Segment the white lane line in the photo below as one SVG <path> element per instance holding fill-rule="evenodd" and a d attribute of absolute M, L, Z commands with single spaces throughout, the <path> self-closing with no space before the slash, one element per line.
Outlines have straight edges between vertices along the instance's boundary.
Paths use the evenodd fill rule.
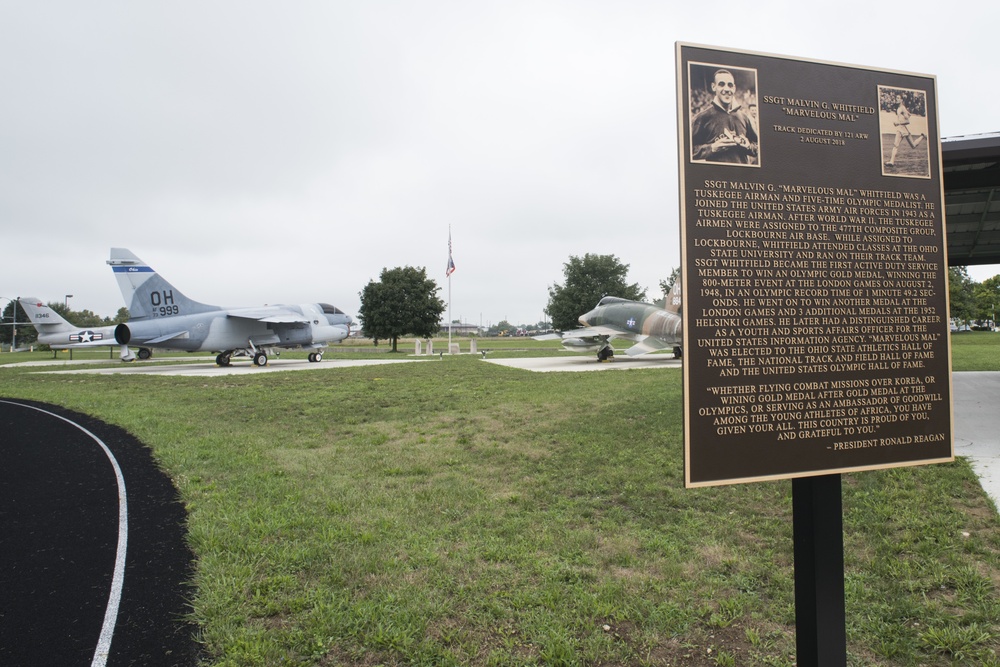
<path fill-rule="evenodd" d="M 35 410 L 57 418 L 72 425 L 93 439 L 102 449 L 114 468 L 118 489 L 119 511 L 118 541 L 116 559 L 112 583 L 101 632 L 91 665 L 93 667 L 104 667 L 106 664 L 117 618 L 123 585 L 126 554 L 128 526 L 127 517 L 127 502 L 124 478 L 118 463 L 110 450 L 101 439 L 81 425 L 55 413 L 30 405 L 0 399 L 0 402 Z"/>

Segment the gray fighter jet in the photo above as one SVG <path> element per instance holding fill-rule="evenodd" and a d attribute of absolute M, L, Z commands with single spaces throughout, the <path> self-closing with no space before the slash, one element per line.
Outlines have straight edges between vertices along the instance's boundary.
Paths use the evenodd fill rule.
<path fill-rule="evenodd" d="M 175 350 L 217 352 L 216 363 L 227 367 L 234 356 L 249 356 L 257 366 L 266 366 L 269 355 L 276 355 L 279 348 L 310 348 L 309 361 L 318 363 L 329 343 L 341 341 L 349 335 L 352 318 L 335 307 L 324 303 L 288 305 L 271 305 L 243 308 L 226 308 L 200 303 L 187 297 L 128 249 L 112 248 L 109 261 L 130 313 L 130 320 L 115 327 L 114 338 L 119 344 L 140 347 L 140 359 L 147 348 L 163 348 Z"/>
<path fill-rule="evenodd" d="M 106 346 L 120 346 L 115 339 L 115 326 L 91 327 L 78 327 L 69 322 L 56 311 L 35 297 L 19 297 L 18 301 L 38 333 L 37 343 L 48 345 L 53 348 L 65 349 L 88 348 Z M 121 357 L 123 361 L 132 361 L 136 358 L 126 345 L 121 345 Z"/>
<path fill-rule="evenodd" d="M 603 297 L 595 308 L 579 317 L 579 321 L 585 328 L 534 337 L 539 340 L 560 339 L 564 347 L 571 350 L 596 351 L 599 361 L 607 361 L 615 355 L 610 341 L 618 337 L 636 343 L 625 351 L 627 355 L 634 356 L 670 349 L 676 359 L 682 357 L 682 345 L 681 288 L 678 281 L 662 305 L 641 302 L 610 296 Z"/>

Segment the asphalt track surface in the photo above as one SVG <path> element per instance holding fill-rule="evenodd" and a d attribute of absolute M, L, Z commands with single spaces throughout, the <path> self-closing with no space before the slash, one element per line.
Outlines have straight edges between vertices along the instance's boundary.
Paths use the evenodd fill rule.
<path fill-rule="evenodd" d="M 148 449 L 122 429 L 60 407 L 36 402 L 0 398 L 0 590 L 0 663 L 4 667 L 99 665 L 192 666 L 199 658 L 194 626 L 186 622 L 194 557 L 185 545 L 186 515 L 171 481 L 156 465 Z"/>

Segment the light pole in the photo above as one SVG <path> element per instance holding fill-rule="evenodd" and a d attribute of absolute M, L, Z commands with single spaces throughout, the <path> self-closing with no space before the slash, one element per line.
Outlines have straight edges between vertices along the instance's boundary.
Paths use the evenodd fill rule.
<path fill-rule="evenodd" d="M 16 326 L 17 304 L 17 300 L 9 297 L 0 296 L 0 299 L 6 299 L 12 303 L 12 313 L 10 326 L 12 327 L 11 352 L 13 352 L 16 348 Z"/>
<path fill-rule="evenodd" d="M 65 295 L 64 306 L 66 309 L 68 314 L 68 300 L 74 296 L 74 295 L 70 294 L 66 294 L 68 295 Z"/>

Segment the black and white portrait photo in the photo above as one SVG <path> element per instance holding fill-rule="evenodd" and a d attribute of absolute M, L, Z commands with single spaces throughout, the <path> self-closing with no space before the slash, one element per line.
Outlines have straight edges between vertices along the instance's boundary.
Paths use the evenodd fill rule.
<path fill-rule="evenodd" d="M 757 109 L 757 75 L 755 70 L 702 63 L 689 63 L 691 148 L 691 161 L 698 162 L 759 166 L 760 160 Z"/>

